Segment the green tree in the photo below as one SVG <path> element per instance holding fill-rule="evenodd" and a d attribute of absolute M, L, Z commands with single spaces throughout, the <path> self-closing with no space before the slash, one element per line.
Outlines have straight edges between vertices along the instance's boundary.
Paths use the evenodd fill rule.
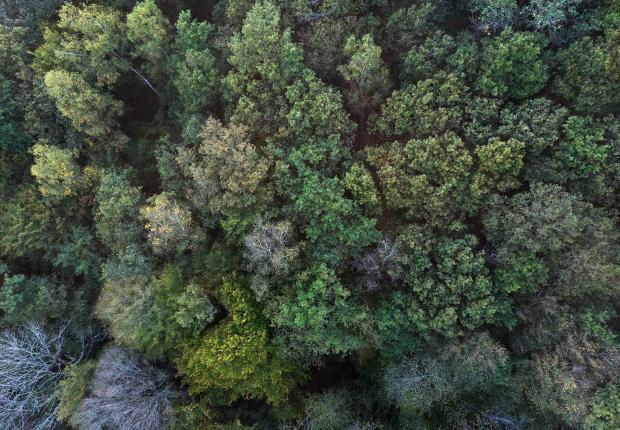
<path fill-rule="evenodd" d="M 166 254 L 170 253 L 181 252 L 189 247 L 193 229 L 191 213 L 178 202 L 172 194 L 168 193 L 163 193 L 151 197 L 147 201 L 147 205 L 141 209 L 141 215 L 146 221 L 145 227 L 148 233 L 148 238 L 153 250 L 157 254 Z"/>
<path fill-rule="evenodd" d="M 434 78 L 419 81 L 400 90 L 395 90 L 382 107 L 381 112 L 376 121 L 377 128 L 385 136 L 403 136 L 420 138 L 437 135 L 449 130 L 458 130 L 463 119 L 464 101 L 467 95 L 466 89 L 456 76 L 451 74 L 439 73 Z"/>
<path fill-rule="evenodd" d="M 356 125 L 349 117 L 343 106 L 342 97 L 339 91 L 325 84 L 307 69 L 301 77 L 288 87 L 286 91 L 286 96 L 289 106 L 286 116 L 286 134 L 291 134 L 296 144 L 303 143 L 310 139 L 328 138 L 333 135 L 339 135 L 347 144 L 351 141 L 355 131 Z"/>
<path fill-rule="evenodd" d="M 1 285 L 0 290 L 0 327 L 4 328 L 17 326 L 30 321 L 58 321 L 64 317 L 69 308 L 68 288 L 54 279 L 38 276 L 29 276 L 22 274 L 10 274 L 4 264 L 0 264 Z M 79 315 L 79 310 L 76 306 L 72 311 L 72 315 Z"/>
<path fill-rule="evenodd" d="M 119 117 L 123 111 L 123 103 L 114 99 L 110 95 L 96 91 L 93 87 L 78 74 L 60 70 L 53 70 L 45 74 L 45 83 L 50 96 L 55 100 L 58 110 L 71 121 L 72 125 L 79 131 L 91 137 L 102 139 L 114 132 Z M 113 144 L 118 144 L 117 139 L 112 139 Z"/>
<path fill-rule="evenodd" d="M 475 25 L 477 30 L 488 35 L 496 32 L 510 26 L 516 21 L 519 11 L 519 7 L 516 0 L 474 0 L 469 2 L 469 8 L 475 17 Z"/>
<path fill-rule="evenodd" d="M 620 80 L 619 76 L 620 64 L 620 58 L 617 53 L 618 39 L 608 34 L 606 37 L 593 38 L 586 35 L 559 52 L 556 59 L 559 69 L 555 77 L 553 88 L 556 94 L 568 101 L 578 112 L 593 113 L 602 113 L 613 111 L 620 102 Z"/>
<path fill-rule="evenodd" d="M 494 192 L 504 192 L 514 188 L 517 188 L 520 184 L 517 178 L 523 164 L 523 160 L 525 149 L 525 143 L 512 139 L 504 141 L 496 138 L 491 138 L 487 144 L 476 148 L 475 152 L 479 161 L 479 167 L 472 180 L 472 193 L 474 198 L 481 198 Z"/>
<path fill-rule="evenodd" d="M 272 403 L 284 402 L 293 386 L 300 380 L 300 374 L 295 366 L 279 357 L 269 343 L 268 334 L 268 326 L 251 294 L 237 279 L 231 278 L 225 280 L 217 293 L 228 313 L 228 317 L 206 332 L 203 338 L 183 345 L 180 355 L 176 361 L 179 371 L 184 377 L 189 386 L 190 393 L 203 393 L 212 398 L 232 401 L 239 397 L 265 398 Z"/>
<path fill-rule="evenodd" d="M 185 174 L 191 181 L 188 188 L 189 197 L 200 210 L 208 209 L 219 214 L 234 211 L 253 211 L 270 202 L 274 193 L 268 177 L 271 160 L 260 153 L 250 141 L 247 127 L 236 125 L 223 126 L 218 120 L 211 118 L 206 121 L 202 130 L 199 148 L 180 150 L 177 159 Z"/>
<path fill-rule="evenodd" d="M 395 142 L 367 150 L 367 156 L 371 165 L 375 170 L 388 207 L 392 209 L 402 210 L 408 218 L 423 220 L 434 225 L 441 225 L 467 211 L 470 204 L 468 185 L 470 173 L 473 166 L 473 159 L 461 139 L 453 133 L 448 133 L 438 137 L 433 137 L 422 140 L 413 139 L 405 144 Z"/>
<path fill-rule="evenodd" d="M 620 426 L 620 389 L 617 383 L 611 382 L 604 387 L 596 391 L 593 397 L 590 401 L 590 409 L 584 421 L 584 428 L 595 430 L 603 430 L 608 428 L 612 428 Z"/>
<path fill-rule="evenodd" d="M 182 11 L 176 23 L 176 33 L 170 61 L 174 77 L 174 85 L 178 93 L 180 106 L 182 111 L 179 115 L 183 122 L 188 121 L 191 116 L 202 114 L 208 109 L 213 107 L 217 97 L 219 82 L 219 76 L 215 59 L 209 47 L 208 43 L 212 28 L 208 23 L 192 20 L 190 11 Z"/>
<path fill-rule="evenodd" d="M 302 227 L 305 237 L 309 243 L 307 251 L 314 261 L 326 263 L 331 266 L 335 266 L 348 256 L 354 256 L 362 249 L 380 238 L 380 234 L 375 228 L 376 220 L 367 217 L 356 203 L 345 195 L 344 185 L 339 178 L 326 178 L 314 172 L 303 175 L 301 189 L 292 193 L 291 198 L 291 205 L 290 210 L 298 220 Z"/>
<path fill-rule="evenodd" d="M 303 58 L 301 50 L 292 40 L 290 30 L 280 31 L 280 10 L 270 1 L 266 0 L 256 3 L 246 16 L 241 32 L 234 35 L 230 42 L 230 55 L 228 60 L 232 68 L 224 81 L 227 106 L 230 119 L 233 123 L 242 124 L 248 127 L 253 137 L 257 139 L 274 134 L 283 123 L 283 113 L 286 109 L 286 88 L 298 78 L 303 70 Z"/>
<path fill-rule="evenodd" d="M 504 370 L 508 368 L 508 352 L 486 333 L 479 333 L 457 343 L 443 346 L 436 351 L 428 350 L 390 366 L 385 371 L 382 383 L 384 391 L 390 401 L 398 408 L 403 420 L 411 420 L 418 414 L 428 412 L 435 406 L 451 404 L 460 397 L 479 392 L 491 393 L 494 385 L 498 384 Z"/>
<path fill-rule="evenodd" d="M 429 339 L 436 335 L 451 338 L 494 321 L 498 309 L 488 271 L 485 266 L 482 253 L 474 250 L 477 240 L 471 235 L 465 235 L 461 238 L 433 237 L 428 230 L 415 226 L 409 226 L 398 236 L 398 245 L 402 252 L 402 261 L 404 273 L 404 291 L 395 293 L 391 301 L 386 301 L 381 307 L 382 318 L 394 318 L 397 322 L 403 315 L 407 325 L 397 328 L 405 333 L 409 330 L 414 330 L 417 334 Z M 388 341 L 398 340 L 398 331 L 392 333 L 388 331 L 381 334 Z M 390 324 L 383 320 L 381 330 L 389 329 Z"/>
<path fill-rule="evenodd" d="M 80 186 L 80 172 L 75 160 L 75 154 L 69 150 L 43 144 L 37 144 L 32 147 L 31 151 L 34 157 L 34 163 L 31 168 L 31 172 L 39 186 L 39 190 L 44 199 L 53 203 L 65 198 L 75 196 Z"/>
<path fill-rule="evenodd" d="M 136 5 L 126 17 L 127 35 L 128 41 L 132 43 L 131 56 L 145 62 L 145 70 L 150 76 L 159 77 L 163 71 L 166 52 L 169 47 L 169 23 L 157 6 L 154 0 L 144 0 Z"/>
<path fill-rule="evenodd" d="M 372 35 L 366 34 L 360 40 L 352 36 L 348 38 L 344 48 L 344 53 L 350 59 L 347 63 L 337 67 L 346 84 L 345 94 L 347 103 L 351 111 L 363 118 L 383 101 L 390 87 L 388 68 L 381 58 L 381 48 L 375 44 Z"/>
<path fill-rule="evenodd" d="M 494 38 L 484 40 L 479 75 L 475 86 L 484 94 L 499 97 L 512 98 L 521 100 L 532 96 L 540 91 L 546 84 L 548 77 L 548 68 L 543 59 L 543 54 L 547 43 L 544 37 L 535 33 L 517 32 L 507 29 Z"/>
<path fill-rule="evenodd" d="M 98 188 L 95 193 L 95 206 L 94 210 L 95 228 L 98 238 L 113 252 L 117 251 L 130 244 L 139 242 L 141 231 L 139 223 L 139 205 L 141 198 L 140 188 L 132 186 L 127 178 L 126 173 L 121 173 L 109 170 L 102 172 Z"/>
<path fill-rule="evenodd" d="M 306 360 L 313 356 L 319 356 L 327 354 L 346 354 L 369 345 L 366 338 L 369 328 L 369 310 L 363 305 L 354 304 L 351 292 L 344 287 L 334 271 L 322 264 L 297 275 L 292 285 L 268 303 L 266 311 L 287 351 L 293 355 Z"/>

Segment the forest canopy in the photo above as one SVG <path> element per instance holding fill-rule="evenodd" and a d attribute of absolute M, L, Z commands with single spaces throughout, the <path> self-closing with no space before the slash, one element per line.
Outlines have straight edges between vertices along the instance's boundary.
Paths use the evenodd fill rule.
<path fill-rule="evenodd" d="M 620 427 L 620 0 L 0 0 L 0 429 L 22 430 L 367 430 L 434 429 L 509 430 L 549 429 L 606 430 Z"/>

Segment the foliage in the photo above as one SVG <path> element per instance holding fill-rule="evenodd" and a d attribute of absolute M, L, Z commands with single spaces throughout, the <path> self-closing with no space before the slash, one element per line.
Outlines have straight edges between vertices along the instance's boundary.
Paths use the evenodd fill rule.
<path fill-rule="evenodd" d="M 548 68 L 542 58 L 543 50 L 546 45 L 546 40 L 538 34 L 534 33 L 517 32 L 507 29 L 495 38 L 487 40 L 483 43 L 480 70 L 476 86 L 483 94 L 498 97 L 514 98 L 520 100 L 533 96 L 543 88 L 548 78 Z"/>
<path fill-rule="evenodd" d="M 218 213 L 229 211 L 241 211 L 254 209 L 269 202 L 272 193 L 267 178 L 267 172 L 270 166 L 270 160 L 259 153 L 254 145 L 249 142 L 246 128 L 242 126 L 226 127 L 211 117 L 205 124 L 201 134 L 202 140 L 196 151 L 184 150 L 179 152 L 177 161 L 186 174 L 194 182 L 188 188 L 189 197 L 200 210 L 206 204 L 211 211 Z"/>
<path fill-rule="evenodd" d="M 87 0 L 0 0 L 0 429 L 262 429 L 301 430 L 494 429 L 498 430 L 615 428 L 618 414 L 620 253 L 620 1 L 548 0 L 289 0 Z"/>
<path fill-rule="evenodd" d="M 387 68 L 381 58 L 381 48 L 375 44 L 371 35 L 366 34 L 359 40 L 352 36 L 348 38 L 344 47 L 344 53 L 350 59 L 345 65 L 339 66 L 338 70 L 347 84 L 346 99 L 351 111 L 358 114 L 362 117 L 381 103 L 389 87 L 389 77 Z"/>
<path fill-rule="evenodd" d="M 457 130 L 462 120 L 463 112 L 462 104 L 466 95 L 463 90 L 463 85 L 455 75 L 446 75 L 440 73 L 433 78 L 419 81 L 414 85 L 408 86 L 401 90 L 396 90 L 382 107 L 381 115 L 377 118 L 377 129 L 387 136 L 398 136 L 402 135 L 421 138 L 436 135 L 448 130 Z"/>
<path fill-rule="evenodd" d="M 231 278 L 225 280 L 219 291 L 219 296 L 228 313 L 228 318 L 220 322 L 206 333 L 202 339 L 185 344 L 177 361 L 177 366 L 189 385 L 190 393 L 210 393 L 209 397 L 223 396 L 231 401 L 242 396 L 258 398 L 266 398 L 269 402 L 278 403 L 286 399 L 290 390 L 299 379 L 299 372 L 292 363 L 283 360 L 269 344 L 267 336 L 267 326 L 250 292 L 241 285 L 239 279 Z"/>

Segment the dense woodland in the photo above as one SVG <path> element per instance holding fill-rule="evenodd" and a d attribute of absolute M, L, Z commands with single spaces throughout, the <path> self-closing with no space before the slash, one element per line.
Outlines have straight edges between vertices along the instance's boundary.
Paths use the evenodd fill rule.
<path fill-rule="evenodd" d="M 0 0 L 0 430 L 179 430 L 620 429 L 620 66 L 620 0 L 577 0 Z"/>

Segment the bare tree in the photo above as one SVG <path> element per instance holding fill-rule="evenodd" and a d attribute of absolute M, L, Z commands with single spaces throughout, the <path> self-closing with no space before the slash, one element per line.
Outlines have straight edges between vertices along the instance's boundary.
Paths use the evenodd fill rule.
<path fill-rule="evenodd" d="M 385 238 L 373 249 L 364 255 L 353 263 L 354 269 L 363 274 L 362 283 L 365 289 L 370 292 L 376 291 L 380 289 L 382 281 L 396 281 L 402 276 L 402 268 L 399 263 L 399 253 L 398 246 L 392 242 L 389 238 Z"/>
<path fill-rule="evenodd" d="M 173 389 L 167 374 L 142 361 L 136 352 L 116 346 L 105 349 L 99 360 L 90 387 L 90 393 L 82 402 L 71 420 L 71 424 L 83 430 L 155 430 L 164 428 L 172 418 L 172 403 L 177 394 Z"/>
<path fill-rule="evenodd" d="M 57 424 L 59 383 L 63 375 L 63 369 L 68 364 L 80 362 L 87 350 L 87 341 L 83 342 L 78 356 L 68 356 L 63 349 L 66 342 L 68 323 L 53 331 L 47 331 L 38 323 L 33 322 L 16 329 L 10 329 L 0 332 L 0 428 L 18 430 L 43 430 L 54 429 Z"/>
<path fill-rule="evenodd" d="M 282 221 L 277 223 L 266 223 L 259 218 L 255 223 L 253 231 L 244 238 L 244 242 L 246 250 L 245 255 L 250 262 L 251 267 L 256 273 L 264 275 L 272 273 L 277 274 L 281 274 L 286 273 L 292 260 L 299 254 L 299 248 L 291 244 L 293 240 L 293 229 L 291 223 L 286 221 Z"/>

